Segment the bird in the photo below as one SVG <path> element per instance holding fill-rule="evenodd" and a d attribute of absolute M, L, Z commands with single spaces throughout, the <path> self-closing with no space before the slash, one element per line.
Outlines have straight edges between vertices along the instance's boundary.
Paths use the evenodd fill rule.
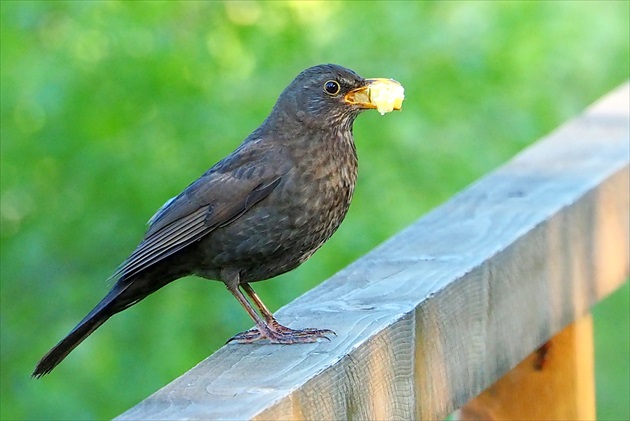
<path fill-rule="evenodd" d="M 391 79 L 364 79 L 352 70 L 333 64 L 322 64 L 303 70 L 281 93 L 267 118 L 233 152 L 218 162 L 175 197 L 166 202 L 149 221 L 145 235 L 137 247 L 112 275 L 115 282 L 104 298 L 56 345 L 38 362 L 32 374 L 35 379 L 49 373 L 77 346 L 112 316 L 134 305 L 172 281 L 191 275 L 222 282 L 254 321 L 255 327 L 232 337 L 228 342 L 247 343 L 263 340 L 276 344 L 312 343 L 334 334 L 330 329 L 291 329 L 279 323 L 257 295 L 250 284 L 271 278 L 291 270 L 303 263 L 331 237 L 343 220 L 350 205 L 357 178 L 358 161 L 352 130 L 355 119 L 363 110 L 376 109 L 382 113 L 401 108 L 403 95 L 402 85 Z"/>

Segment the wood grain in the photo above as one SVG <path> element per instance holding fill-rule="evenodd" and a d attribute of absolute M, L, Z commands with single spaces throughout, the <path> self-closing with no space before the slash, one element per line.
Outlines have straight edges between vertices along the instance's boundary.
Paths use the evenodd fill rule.
<path fill-rule="evenodd" d="M 563 328 L 587 313 L 589 308 L 623 283 L 629 272 L 629 109 L 630 85 L 626 84 L 550 135 L 523 152 L 342 271 L 277 312 L 280 321 L 292 327 L 315 326 L 335 330 L 339 336 L 327 342 L 304 345 L 227 345 L 117 419 L 432 419 L 443 418 L 482 392 Z"/>
<path fill-rule="evenodd" d="M 533 420 L 578 420 L 591 421 L 596 419 L 595 403 L 594 356 L 592 317 L 588 314 L 565 328 L 539 349 L 531 354 L 516 367 L 458 411 L 458 419 L 462 421 L 487 420 L 512 420 L 516 421 Z"/>

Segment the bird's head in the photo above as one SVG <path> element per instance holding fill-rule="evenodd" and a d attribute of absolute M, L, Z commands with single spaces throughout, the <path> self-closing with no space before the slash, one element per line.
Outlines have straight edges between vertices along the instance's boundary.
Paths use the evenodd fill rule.
<path fill-rule="evenodd" d="M 287 116 L 311 127 L 337 125 L 349 127 L 360 112 L 367 109 L 377 109 L 382 113 L 401 109 L 404 97 L 402 85 L 391 79 L 365 79 L 351 70 L 338 65 L 327 64 L 312 67 L 301 72 L 283 92 L 280 96 L 274 108 L 274 112 Z"/>

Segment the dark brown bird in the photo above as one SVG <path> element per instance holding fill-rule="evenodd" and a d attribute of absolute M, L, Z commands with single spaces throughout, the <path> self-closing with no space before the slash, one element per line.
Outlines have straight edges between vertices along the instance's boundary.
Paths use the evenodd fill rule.
<path fill-rule="evenodd" d="M 346 215 L 352 196 L 357 175 L 357 157 L 352 134 L 353 123 L 360 111 L 377 107 L 381 113 L 401 108 L 402 88 L 396 81 L 382 79 L 364 79 L 349 69 L 330 64 L 316 66 L 303 71 L 281 94 L 267 119 L 233 152 L 215 165 L 176 197 L 167 202 L 151 219 L 144 239 L 113 275 L 117 280 L 109 293 L 73 330 L 41 359 L 33 373 L 34 378 L 50 372 L 80 343 L 113 315 L 133 305 L 172 281 L 191 274 L 214 280 L 222 281 L 255 322 L 255 328 L 235 336 L 229 341 L 248 342 L 263 339 L 282 344 L 313 342 L 334 332 L 328 330 L 310 329 L 294 330 L 279 324 L 255 293 L 249 283 L 268 279 L 293 269 L 308 259 L 336 230 Z M 242 291 L 246 293 L 260 313 L 255 310 Z"/>

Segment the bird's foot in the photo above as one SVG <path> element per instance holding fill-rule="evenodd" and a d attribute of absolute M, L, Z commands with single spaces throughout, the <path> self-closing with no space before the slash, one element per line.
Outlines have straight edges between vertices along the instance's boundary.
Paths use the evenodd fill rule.
<path fill-rule="evenodd" d="M 274 321 L 267 326 L 263 332 L 256 327 L 247 331 L 239 333 L 228 340 L 227 343 L 235 342 L 238 343 L 252 343 L 261 340 L 267 339 L 270 343 L 279 344 L 313 343 L 321 339 L 330 341 L 328 335 L 337 335 L 334 331 L 327 329 L 322 329 L 308 328 L 295 330 L 282 325 Z"/>

